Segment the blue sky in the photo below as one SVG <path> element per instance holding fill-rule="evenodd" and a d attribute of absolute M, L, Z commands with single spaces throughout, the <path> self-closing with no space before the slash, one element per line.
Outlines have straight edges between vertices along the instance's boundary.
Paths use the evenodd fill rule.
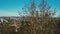
<path fill-rule="evenodd" d="M 0 0 L 0 16 L 18 16 L 18 11 L 17 10 L 21 11 L 22 13 L 22 7 L 23 7 L 25 3 L 29 3 L 30 0 Z M 50 6 L 51 4 L 51 7 L 52 11 L 55 7 L 57 11 L 56 13 L 56 16 L 58 16 L 60 12 L 60 3 L 59 5 L 60 1 L 60 0 L 47 0 L 47 2 Z M 41 0 L 36 0 L 36 4 L 39 4 Z"/>

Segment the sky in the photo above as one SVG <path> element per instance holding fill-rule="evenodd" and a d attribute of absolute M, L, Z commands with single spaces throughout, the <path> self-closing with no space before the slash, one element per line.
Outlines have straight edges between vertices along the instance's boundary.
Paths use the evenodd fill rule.
<path fill-rule="evenodd" d="M 0 0 L 0 16 L 19 16 L 18 14 L 18 10 L 17 12 L 18 9 L 22 14 L 22 7 L 24 7 L 25 3 L 30 3 L 30 0 Z M 60 0 L 46 0 L 49 5 L 50 5 L 52 10 L 55 8 L 56 8 L 56 16 L 59 16 L 60 10 L 60 3 L 59 5 L 60 1 Z M 37 5 L 38 4 L 42 1 L 40 0 L 35 0 Z"/>

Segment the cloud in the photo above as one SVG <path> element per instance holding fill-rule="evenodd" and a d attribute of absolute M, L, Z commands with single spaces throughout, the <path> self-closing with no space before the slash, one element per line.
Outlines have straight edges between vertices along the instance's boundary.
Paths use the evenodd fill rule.
<path fill-rule="evenodd" d="M 18 16 L 18 13 L 14 12 L 2 11 L 0 11 L 0 16 Z"/>

